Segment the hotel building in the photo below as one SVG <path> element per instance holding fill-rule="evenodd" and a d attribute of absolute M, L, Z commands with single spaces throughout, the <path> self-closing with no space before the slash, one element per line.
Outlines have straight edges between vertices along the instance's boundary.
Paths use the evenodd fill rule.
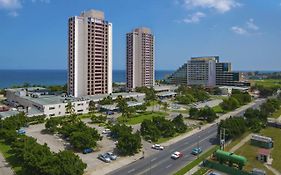
<path fill-rule="evenodd" d="M 130 91 L 131 90 L 135 89 L 135 87 L 140 87 L 145 86 L 150 87 L 154 86 L 155 75 L 154 64 L 154 59 L 155 55 L 154 48 L 154 41 L 155 39 L 150 29 L 146 28 L 137 28 L 131 32 L 126 35 L 127 50 L 126 53 L 126 64 L 127 70 L 126 68 L 127 87 Z"/>
<path fill-rule="evenodd" d="M 95 10 L 88 11 L 82 12 L 80 16 L 76 16 L 69 18 L 68 23 L 68 92 L 70 96 L 79 97 L 87 95 L 108 94 L 112 92 L 112 24 L 105 20 L 103 12 Z"/>

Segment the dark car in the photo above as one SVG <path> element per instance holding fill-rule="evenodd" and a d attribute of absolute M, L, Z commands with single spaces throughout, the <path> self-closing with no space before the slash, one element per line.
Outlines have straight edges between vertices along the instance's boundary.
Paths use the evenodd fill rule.
<path fill-rule="evenodd" d="M 87 148 L 83 150 L 83 154 L 87 154 L 93 152 L 93 149 L 91 148 Z"/>

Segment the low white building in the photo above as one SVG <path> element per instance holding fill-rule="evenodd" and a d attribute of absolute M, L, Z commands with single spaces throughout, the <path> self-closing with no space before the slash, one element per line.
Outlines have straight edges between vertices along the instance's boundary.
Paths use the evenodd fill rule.
<path fill-rule="evenodd" d="M 63 95 L 56 95 L 43 88 L 19 88 L 15 89 L 7 89 L 6 94 L 7 102 L 12 106 L 17 107 L 22 106 L 25 110 L 28 116 L 45 115 L 48 117 L 68 115 L 67 107 L 70 102 L 73 107 L 74 113 L 79 114 L 84 114 L 89 112 L 89 105 L 90 101 L 98 102 L 107 96 L 111 96 L 113 100 L 120 96 L 124 98 L 134 98 L 138 100 L 143 100 L 146 94 L 140 93 L 116 93 L 108 95 L 107 94 L 88 96 L 78 98 L 70 97 Z"/>

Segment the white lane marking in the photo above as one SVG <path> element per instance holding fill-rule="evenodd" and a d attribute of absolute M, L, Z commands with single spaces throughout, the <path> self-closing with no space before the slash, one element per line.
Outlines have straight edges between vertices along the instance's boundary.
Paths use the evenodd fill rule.
<path fill-rule="evenodd" d="M 165 167 L 168 168 L 172 166 L 172 164 L 169 164 L 169 165 Z"/>
<path fill-rule="evenodd" d="M 128 171 L 128 175 L 129 174 L 135 171 L 135 169 L 132 169 Z"/>
<path fill-rule="evenodd" d="M 151 158 L 151 162 L 155 161 L 157 158 L 153 158 L 152 160 Z"/>

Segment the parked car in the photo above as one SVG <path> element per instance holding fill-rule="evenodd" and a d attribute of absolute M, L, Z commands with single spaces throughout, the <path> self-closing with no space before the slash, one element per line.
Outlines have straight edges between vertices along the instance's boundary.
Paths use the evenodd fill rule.
<path fill-rule="evenodd" d="M 158 144 L 154 144 L 153 146 L 152 144 L 152 149 L 160 150 L 164 150 L 164 147 Z"/>
<path fill-rule="evenodd" d="M 106 115 L 113 115 L 115 113 L 112 111 L 106 111 Z"/>
<path fill-rule="evenodd" d="M 87 154 L 92 152 L 95 151 L 91 148 L 87 148 L 83 150 L 83 154 Z"/>
<path fill-rule="evenodd" d="M 171 156 L 172 159 L 177 159 L 184 156 L 183 155 L 181 152 L 175 151 L 177 152 L 174 152 Z"/>
<path fill-rule="evenodd" d="M 27 132 L 23 129 L 19 129 L 18 131 L 17 129 L 17 133 L 21 135 L 23 135 Z"/>
<path fill-rule="evenodd" d="M 111 152 L 107 152 L 106 154 L 108 155 L 111 160 L 116 160 L 117 158 L 117 156 Z"/>
<path fill-rule="evenodd" d="M 99 159 L 107 163 L 111 162 L 111 160 L 109 156 L 105 153 L 106 154 L 100 154 L 98 155 L 98 159 Z"/>
<path fill-rule="evenodd" d="M 194 148 L 192 149 L 192 153 L 193 155 L 197 155 L 201 153 L 202 153 L 202 149 L 199 147 Z"/>
<path fill-rule="evenodd" d="M 102 131 L 102 134 L 109 134 L 111 132 L 110 129 L 104 129 L 106 130 Z"/>

